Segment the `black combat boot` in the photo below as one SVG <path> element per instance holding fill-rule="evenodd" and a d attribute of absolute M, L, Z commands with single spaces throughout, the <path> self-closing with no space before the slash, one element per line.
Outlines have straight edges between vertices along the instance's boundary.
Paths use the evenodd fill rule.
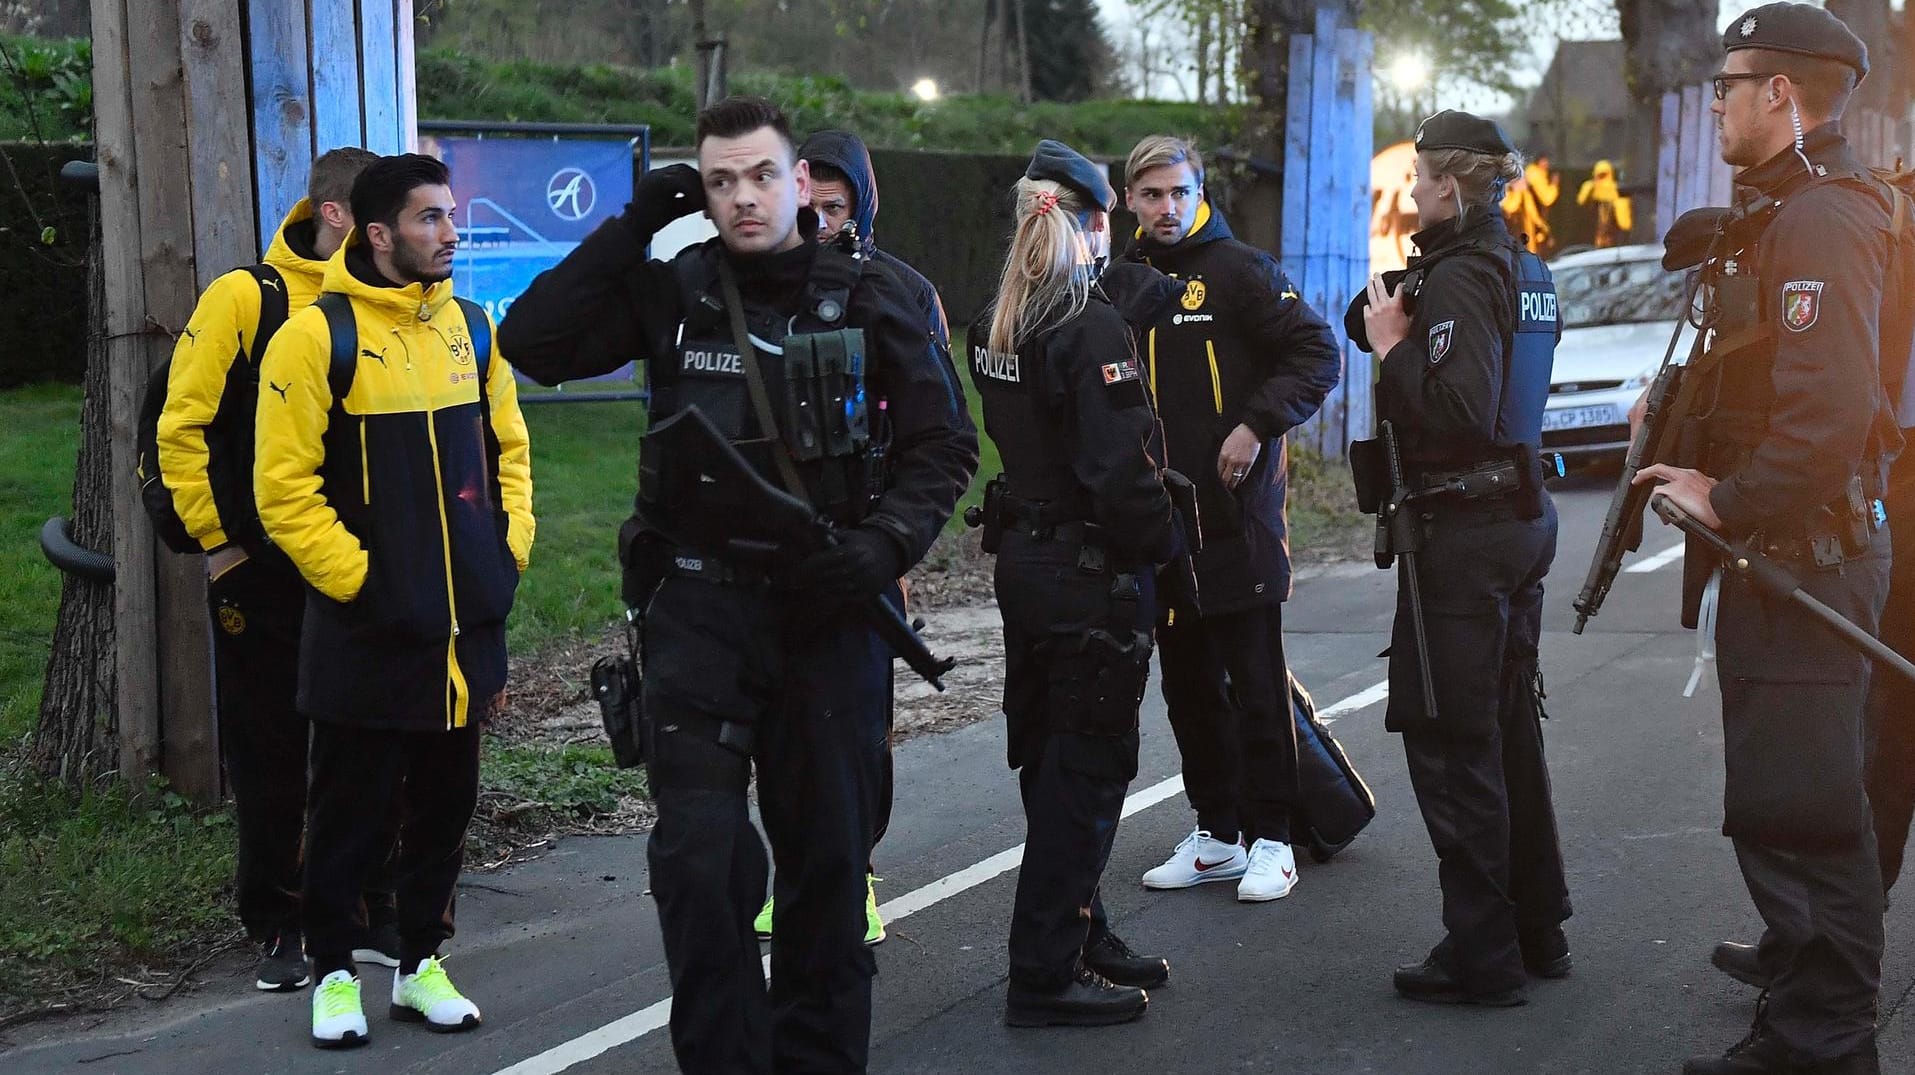
<path fill-rule="evenodd" d="M 1740 982 L 1759 989 L 1767 989 L 1771 983 L 1769 975 L 1764 971 L 1758 958 L 1758 946 L 1725 941 L 1717 944 L 1712 953 L 1710 961 L 1719 970 Z"/>
<path fill-rule="evenodd" d="M 1566 937 L 1561 927 L 1557 926 L 1545 931 L 1522 935 L 1520 943 L 1524 967 L 1531 976 L 1548 979 L 1562 979 L 1569 975 L 1573 963 Z"/>
<path fill-rule="evenodd" d="M 1407 964 L 1396 968 L 1393 979 L 1396 991 L 1406 999 L 1429 1002 L 1502 1007 L 1520 1006 L 1527 1002 L 1521 987 L 1491 992 L 1476 992 L 1467 990 L 1432 956 L 1417 964 Z"/>
<path fill-rule="evenodd" d="M 1682 1069 L 1683 1075 L 1881 1075 L 1878 1054 L 1873 1042 L 1863 1048 L 1837 1058 L 1818 1059 L 1799 1054 L 1759 1026 L 1749 1036 L 1721 1056 L 1693 1058 L 1685 1062 Z"/>
<path fill-rule="evenodd" d="M 1083 961 L 1089 968 L 1116 985 L 1140 988 L 1154 988 L 1165 984 L 1170 979 L 1167 959 L 1140 956 L 1133 952 L 1123 940 L 1110 931 L 1104 931 L 1086 944 L 1083 954 Z"/>
<path fill-rule="evenodd" d="M 1009 987 L 1006 1020 L 1007 1025 L 1018 1027 L 1056 1026 L 1104 1026 L 1132 1021 L 1144 1014 L 1148 1001 L 1147 994 L 1140 988 L 1117 985 L 1080 962 L 1069 984 L 1055 990 L 1036 989 L 1013 981 Z"/>

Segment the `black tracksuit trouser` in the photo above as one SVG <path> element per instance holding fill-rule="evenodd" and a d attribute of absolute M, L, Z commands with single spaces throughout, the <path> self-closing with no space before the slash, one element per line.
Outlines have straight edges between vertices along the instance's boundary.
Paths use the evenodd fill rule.
<path fill-rule="evenodd" d="M 310 723 L 295 706 L 300 629 L 305 598 L 305 585 L 290 564 L 254 558 L 228 568 L 208 583 L 209 610 L 212 616 L 220 750 L 238 821 L 237 888 L 239 917 L 251 940 L 261 944 L 301 927 L 300 898 L 307 803 Z M 395 912 L 389 862 L 384 862 L 362 892 L 367 920 L 375 928 L 393 920 Z"/>
<path fill-rule="evenodd" d="M 318 976 L 351 967 L 351 952 L 367 928 L 359 892 L 381 869 L 391 848 L 393 822 L 398 822 L 399 848 L 394 868 L 402 971 L 409 971 L 453 935 L 456 885 L 463 863 L 465 833 L 478 799 L 480 733 L 476 719 L 465 727 L 451 730 L 402 731 L 314 721 L 312 777 L 303 908 L 307 949 Z"/>
<path fill-rule="evenodd" d="M 1163 696 L 1182 760 L 1187 797 L 1198 816 L 1198 827 L 1218 835 L 1239 832 L 1246 847 L 1261 838 L 1289 844 L 1299 808 L 1298 750 L 1283 643 L 1281 603 L 1274 602 L 1239 612 L 1212 616 L 1179 616 L 1157 632 Z"/>

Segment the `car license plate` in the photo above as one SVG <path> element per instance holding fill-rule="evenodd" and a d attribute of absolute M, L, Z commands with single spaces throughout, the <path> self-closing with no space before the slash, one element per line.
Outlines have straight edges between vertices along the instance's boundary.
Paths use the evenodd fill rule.
<path fill-rule="evenodd" d="M 1541 425 L 1543 431 L 1550 431 L 1623 424 L 1623 417 L 1614 405 L 1603 404 L 1546 410 Z"/>

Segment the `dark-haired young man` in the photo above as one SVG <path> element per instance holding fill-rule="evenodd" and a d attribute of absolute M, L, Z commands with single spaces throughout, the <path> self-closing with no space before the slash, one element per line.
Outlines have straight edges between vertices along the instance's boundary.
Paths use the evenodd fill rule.
<path fill-rule="evenodd" d="M 362 1044 L 368 1035 L 350 953 L 361 924 L 358 892 L 384 858 L 393 816 L 399 819 L 397 911 L 400 947 L 389 1012 L 443 1032 L 475 1027 L 481 1014 L 448 980 L 436 952 L 453 933 L 453 895 L 478 786 L 479 728 L 505 685 L 504 623 L 534 538 L 529 448 L 511 370 L 491 349 L 492 327 L 480 306 L 453 298 L 449 277 L 457 241 L 448 171 L 431 157 L 407 154 L 375 160 L 357 178 L 350 195 L 357 229 L 328 264 L 321 296 L 277 335 L 264 358 L 254 484 L 265 533 L 292 561 L 309 586 L 298 674 L 298 708 L 315 723 L 303 917 L 309 953 L 320 981 L 313 1000 L 313 1042 L 322 1048 Z"/>
<path fill-rule="evenodd" d="M 237 888 L 239 917 L 251 940 L 263 947 L 255 987 L 271 991 L 295 990 L 311 981 L 300 928 L 301 845 L 306 811 L 308 723 L 294 705 L 304 587 L 296 571 L 261 529 L 254 501 L 251 462 L 260 360 L 272 336 L 290 315 L 308 306 L 320 291 L 326 263 L 353 227 L 349 196 L 355 177 L 377 154 L 346 146 L 319 155 L 310 170 L 307 195 L 288 212 L 261 264 L 225 273 L 208 287 L 176 344 L 157 430 L 158 468 L 180 519 L 205 552 L 214 645 L 221 751 L 238 818 Z M 397 941 L 389 886 L 375 884 L 366 891 L 370 932 L 354 953 L 363 960 L 397 963 Z"/>
<path fill-rule="evenodd" d="M 649 363 L 651 428 L 703 414 L 770 483 L 802 496 L 837 526 L 836 546 L 806 555 L 761 528 L 761 516 L 703 480 L 705 460 L 649 440 L 643 448 L 636 512 L 619 536 L 627 605 L 645 610 L 643 707 L 650 730 L 649 782 L 660 814 L 648 842 L 651 876 L 674 993 L 670 1029 L 679 1066 L 687 1072 L 857 1072 L 867 1068 L 874 959 L 865 945 L 866 870 L 878 804 L 891 655 L 863 610 L 928 550 L 976 468 L 977 441 L 946 353 L 928 337 L 921 311 L 889 270 L 817 242 L 808 166 L 798 158 L 784 113 L 763 98 L 732 97 L 707 108 L 697 119 L 698 170 L 682 165 L 647 174 L 623 215 L 603 225 L 518 299 L 500 332 L 521 367 L 544 384 L 608 372 L 636 355 Z M 777 863 L 770 988 L 767 992 L 752 920 L 765 894 L 768 860 L 748 814 L 747 785 L 755 763 L 761 816 Z M 720 235 L 664 263 L 645 259 L 648 239 L 670 221 L 703 209 Z M 802 431 L 777 416 L 816 413 L 825 434 L 796 451 Z"/>

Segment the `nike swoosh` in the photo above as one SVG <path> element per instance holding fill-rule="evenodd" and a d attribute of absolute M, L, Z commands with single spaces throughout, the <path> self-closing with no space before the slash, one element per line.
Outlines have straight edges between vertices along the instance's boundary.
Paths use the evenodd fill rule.
<path fill-rule="evenodd" d="M 1195 868 L 1200 872 L 1206 872 L 1212 869 L 1230 864 L 1234 860 L 1230 859 L 1222 860 L 1212 863 L 1204 863 L 1199 856 L 1195 861 Z"/>
<path fill-rule="evenodd" d="M 1292 880 L 1295 876 L 1294 870 L 1287 868 L 1285 868 L 1280 871 L 1287 880 Z"/>

